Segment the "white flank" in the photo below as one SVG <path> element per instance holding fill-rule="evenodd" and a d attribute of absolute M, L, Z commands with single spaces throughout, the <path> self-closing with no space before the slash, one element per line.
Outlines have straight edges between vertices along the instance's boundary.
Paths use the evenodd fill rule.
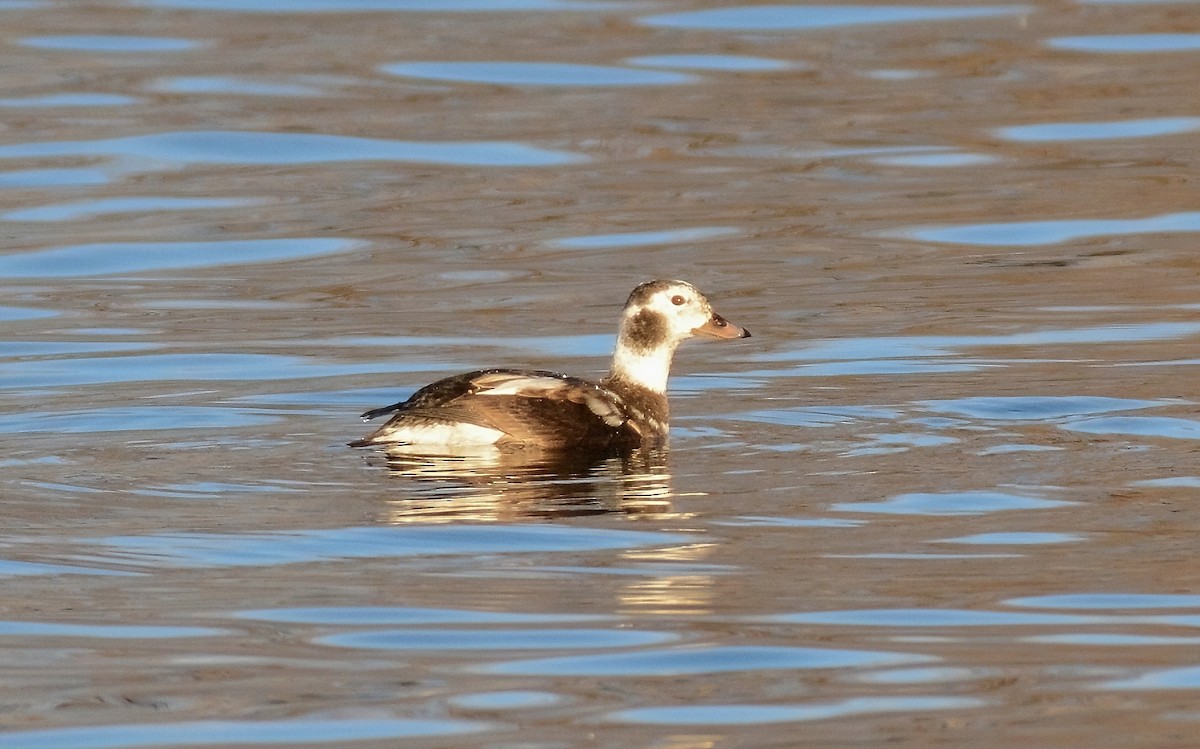
<path fill-rule="evenodd" d="M 456 445 L 469 446 L 494 445 L 505 433 L 496 429 L 465 423 L 444 424 L 400 425 L 375 438 L 375 442 L 394 442 L 418 445 Z"/>

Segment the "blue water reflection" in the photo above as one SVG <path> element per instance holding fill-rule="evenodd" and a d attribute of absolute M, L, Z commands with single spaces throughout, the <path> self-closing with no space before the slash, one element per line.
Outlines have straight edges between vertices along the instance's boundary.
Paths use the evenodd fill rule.
<path fill-rule="evenodd" d="M 1174 476 L 1155 479 L 1151 479 L 1131 482 L 1130 486 L 1155 487 L 1175 487 L 1200 488 L 1200 476 Z"/>
<path fill-rule="evenodd" d="M 897 652 L 846 650 L 797 647 L 747 646 L 709 646 L 705 647 L 685 647 L 599 655 L 568 656 L 514 661 L 480 667 L 474 670 L 494 674 L 560 676 L 665 676 L 771 670 L 853 668 L 926 662 L 937 660 L 929 656 Z"/>
<path fill-rule="evenodd" d="M 1047 420 L 1124 410 L 1144 409 L 1165 405 L 1171 402 L 1095 396 L 977 396 L 964 398 L 921 402 L 920 406 L 936 412 L 947 412 L 978 419 L 993 420 Z"/>
<path fill-rule="evenodd" d="M 177 52 L 190 50 L 203 46 L 203 42 L 187 39 L 140 36 L 96 35 L 65 35 L 61 36 L 27 37 L 16 40 L 18 44 L 30 47 L 68 51 L 85 51 L 111 53 L 138 53 Z"/>
<path fill-rule="evenodd" d="M 309 340 L 322 346 L 358 348 L 378 348 L 392 351 L 409 350 L 418 347 L 435 349 L 441 351 L 448 349 L 465 349 L 473 351 L 491 348 L 499 348 L 549 355 L 568 353 L 575 356 L 605 356 L 612 352 L 615 336 L 611 334 L 578 334 L 572 335 L 518 336 L 499 338 L 480 336 L 348 336 Z M 374 396 L 377 391 L 361 391 L 366 395 Z"/>
<path fill-rule="evenodd" d="M 331 625 L 372 625 L 499 624 L 535 624 L 594 621 L 614 618 L 609 615 L 481 611 L 462 609 L 443 609 L 381 606 L 375 607 L 349 606 L 345 607 L 293 608 L 250 610 L 237 612 L 238 618 L 285 623 Z"/>
<path fill-rule="evenodd" d="M 13 253 L 0 256 L 0 277 L 15 278 L 53 278 L 140 273 L 288 260 L 345 252 L 366 247 L 367 243 L 357 240 L 334 238 L 299 237 L 282 239 L 228 240 L 203 242 L 130 242 L 75 245 L 38 251 Z"/>
<path fill-rule="evenodd" d="M 1054 244 L 1097 237 L 1158 233 L 1200 232 L 1200 212 L 1183 212 L 1148 217 L 1141 219 L 1081 219 L 1029 221 L 937 227 L 924 227 L 905 230 L 895 235 L 902 238 L 911 238 L 929 242 L 1002 246 L 1029 246 Z"/>
<path fill-rule="evenodd" d="M 935 74 L 930 71 L 898 68 L 875 69 L 864 73 L 864 77 L 877 80 L 888 81 L 905 81 L 931 77 Z"/>
<path fill-rule="evenodd" d="M 0 322 L 5 322 L 26 320 L 41 319 L 57 316 L 60 313 L 50 310 L 46 310 L 20 307 L 0 306 Z"/>
<path fill-rule="evenodd" d="M 1046 123 L 998 128 L 992 131 L 999 138 L 1021 142 L 1045 142 L 1137 138 L 1170 135 L 1200 130 L 1200 117 L 1164 117 L 1157 118 L 1104 122 L 1082 122 Z"/>
<path fill-rule="evenodd" d="M 107 183 L 112 180 L 110 173 L 106 169 L 87 167 L 74 168 L 41 169 L 0 172 L 0 189 L 12 189 L 98 185 Z"/>
<path fill-rule="evenodd" d="M 1061 644 L 1091 647 L 1097 646 L 1112 647 L 1179 646 L 1192 646 L 1200 644 L 1200 637 L 1125 634 L 1115 633 L 1067 633 L 1059 634 L 1036 635 L 1020 638 L 1022 642 L 1049 644 Z"/>
<path fill-rule="evenodd" d="M 696 80 L 693 76 L 674 72 L 641 70 L 621 67 L 549 62 L 468 61 L 456 62 L 399 62 L 382 66 L 384 72 L 397 76 L 432 80 L 519 86 L 560 86 L 575 87 L 640 86 L 690 83 Z"/>
<path fill-rule="evenodd" d="M 195 568 L 280 565 L 347 559 L 404 557 L 434 555 L 517 553 L 564 551 L 575 552 L 633 548 L 686 542 L 689 538 L 681 534 L 525 524 L 500 525 L 416 525 L 392 527 L 361 527 L 234 534 L 190 533 L 113 537 L 100 540 L 90 560 L 109 559 L 122 565 L 142 565 L 158 568 Z"/>
<path fill-rule="evenodd" d="M 623 7 L 621 2 L 602 2 L 586 0 L 128 0 L 134 5 L 229 12 L 279 14 L 372 12 L 383 11 L 433 13 L 480 12 L 562 11 L 611 10 Z"/>
<path fill-rule="evenodd" d="M 1102 683 L 1099 688 L 1110 690 L 1195 690 L 1200 689 L 1200 666 L 1188 666 L 1186 667 L 1152 670 L 1127 679 L 1115 679 Z"/>
<path fill-rule="evenodd" d="M 717 525 L 748 527 L 797 528 L 851 528 L 863 525 L 866 521 L 831 518 L 807 518 L 764 516 L 732 516 L 726 519 L 716 519 L 711 522 Z"/>
<path fill-rule="evenodd" d="M 943 696 L 890 696 L 886 697 L 860 697 L 826 703 L 781 705 L 731 704 L 715 704 L 635 708 L 613 712 L 604 717 L 609 722 L 688 726 L 720 725 L 725 726 L 749 725 L 820 720 L 876 713 L 897 712 L 901 713 L 963 709 L 982 706 L 987 703 L 979 698 Z"/>
<path fill-rule="evenodd" d="M 73 354 L 85 354 L 142 351 L 155 347 L 149 343 L 114 341 L 6 341 L 0 340 L 0 360 L 11 358 L 58 356 Z"/>
<path fill-rule="evenodd" d="M 967 348 L 998 346 L 1047 346 L 1081 344 L 1122 343 L 1174 339 L 1200 334 L 1200 322 L 1150 322 L 1151 323 L 1116 324 L 1082 328 L 1033 330 L 1008 334 L 978 335 L 863 337 L 814 341 L 797 348 L 758 354 L 748 354 L 746 358 L 753 361 L 852 361 L 913 357 L 936 357 L 949 356 Z"/>
<path fill-rule="evenodd" d="M 630 58 L 625 62 L 638 66 L 733 72 L 757 72 L 786 70 L 800 68 L 806 69 L 809 65 L 776 59 L 736 55 L 712 54 L 674 54 L 643 56 Z"/>
<path fill-rule="evenodd" d="M 848 554 L 829 554 L 823 555 L 829 558 L 842 559 L 899 560 L 909 561 L 914 560 L 969 560 L 992 559 L 1007 559 L 1018 558 L 1023 555 L 1008 553 L 947 553 L 915 552 L 880 552 L 878 553 Z"/>
<path fill-rule="evenodd" d="M 868 672 L 856 676 L 855 681 L 874 684 L 945 684 L 993 678 L 998 674 L 994 669 L 941 666 L 927 667 L 885 669 Z"/>
<path fill-rule="evenodd" d="M 404 141 L 321 134 L 241 131 L 181 131 L 82 141 L 50 141 L 14 144 L 0 146 L 0 159 L 72 157 L 129 157 L 178 164 L 230 164 L 241 165 L 314 164 L 347 161 L 393 161 L 468 166 L 545 166 L 575 163 L 586 160 L 581 154 L 549 150 L 514 142 L 488 141 L 437 142 L 429 141 Z"/>
<path fill-rule="evenodd" d="M 195 481 L 148 488 L 133 489 L 131 492 L 138 495 L 188 499 L 218 499 L 225 495 L 234 494 L 277 493 L 303 493 L 299 487 L 276 484 L 260 484 L 207 481 Z"/>
<path fill-rule="evenodd" d="M 156 625 L 128 625 L 65 623 L 3 620 L 0 624 L 0 638 L 15 637 L 57 637 L 136 640 L 147 639 L 208 637 L 227 635 L 230 631 L 216 628 Z"/>
<path fill-rule="evenodd" d="M 1112 593 L 1077 593 L 1015 598 L 1004 601 L 1005 605 L 1033 608 L 1110 610 L 1196 608 L 1200 608 L 1200 595 L 1192 594 L 1148 593 Z"/>
<path fill-rule="evenodd" d="M 1059 446 L 1028 444 L 1018 444 L 1003 444 L 991 446 L 978 451 L 977 455 L 1001 455 L 1013 453 L 1028 452 L 1036 452 L 1063 451 L 1067 449 L 1063 446 Z"/>
<path fill-rule="evenodd" d="M 41 433 L 84 434 L 126 431 L 197 430 L 209 429 L 216 430 L 267 425 L 277 421 L 279 417 L 250 409 L 219 407 L 198 407 L 159 405 L 91 408 L 76 411 L 54 412 L 28 411 L 0 414 L 0 434 L 30 434 Z"/>
<path fill-rule="evenodd" d="M 843 407 L 829 406 L 827 407 L 804 407 L 742 412 L 731 417 L 737 420 L 807 428 L 817 428 L 852 423 L 863 420 L 890 420 L 899 418 L 901 413 L 890 408 L 863 406 L 859 407 L 849 406 Z"/>
<path fill-rule="evenodd" d="M 678 639 L 678 635 L 670 633 L 607 629 L 551 629 L 529 628 L 509 630 L 487 629 L 440 629 L 403 629 L 382 631 L 346 632 L 315 638 L 314 643 L 332 646 L 373 650 L 470 651 L 588 649 L 630 647 L 660 644 Z"/>
<path fill-rule="evenodd" d="M 866 609 L 785 614 L 769 617 L 769 620 L 788 623 L 895 628 L 943 628 L 1054 625 L 1079 625 L 1125 623 L 1130 620 L 1126 617 L 1068 614 L 1056 614 L 1005 612 L 929 608 L 925 609 Z"/>
<path fill-rule="evenodd" d="M 483 692 L 453 696 L 449 701 L 452 706 L 463 709 L 493 711 L 502 710 L 517 710 L 546 707 L 562 704 L 567 701 L 563 696 L 554 693 L 531 690 L 505 690 L 507 691 Z"/>
<path fill-rule="evenodd" d="M 140 573 L 100 569 L 79 566 L 39 563 L 0 559 L 0 577 L 9 577 L 39 575 L 65 575 L 69 574 L 107 576 L 136 576 Z"/>
<path fill-rule="evenodd" d="M 912 448 L 933 447 L 943 446 L 958 443 L 959 439 L 943 435 L 919 433 L 891 433 L 887 434 L 861 434 L 865 441 L 844 451 L 845 456 L 878 455 L 905 452 Z"/>
<path fill-rule="evenodd" d="M 548 246 L 574 249 L 594 249 L 619 248 L 686 243 L 730 237 L 741 233 L 739 229 L 728 227 L 687 227 L 687 228 L 652 231 L 630 232 L 590 235 L 563 238 L 548 242 Z"/>
<path fill-rule="evenodd" d="M 213 198 L 146 196 L 124 196 L 22 208 L 0 215 L 0 220 L 42 222 L 75 220 L 113 213 L 156 212 L 179 210 L 199 210 L 247 206 L 262 202 L 256 199 L 244 198 Z"/>
<path fill-rule="evenodd" d="M 879 164 L 893 166 L 944 168 L 975 166 L 994 163 L 1000 161 L 999 157 L 993 155 L 958 151 L 936 153 L 884 156 L 874 158 L 870 161 Z"/>
<path fill-rule="evenodd" d="M 123 106 L 138 102 L 137 98 L 115 94 L 76 92 L 48 94 L 18 98 L 0 98 L 0 107 L 25 108 L 93 107 Z"/>
<path fill-rule="evenodd" d="M 1076 36 L 1051 38 L 1046 43 L 1051 47 L 1076 51 L 1118 53 L 1172 52 L 1200 50 L 1200 34 L 1190 33 L 1148 33 L 1146 34 Z"/>
<path fill-rule="evenodd" d="M 957 361 L 920 361 L 905 359 L 892 359 L 881 358 L 875 359 L 797 365 L 786 370 L 757 370 L 746 373 L 755 376 L 776 376 L 783 374 L 800 377 L 830 377 L 868 375 L 901 375 L 957 373 L 978 371 L 988 367 L 1001 366 L 995 363 L 955 360 Z"/>
<path fill-rule="evenodd" d="M 1063 424 L 1062 428 L 1071 431 L 1092 434 L 1115 434 L 1146 437 L 1160 437 L 1176 439 L 1200 439 L 1200 421 L 1174 417 L 1124 416 L 1113 416 L 1078 420 Z"/>
<path fill-rule="evenodd" d="M 1030 6 L 1008 5 L 965 7 L 881 5 L 762 5 L 754 6 L 708 9 L 642 17 L 639 22 L 647 25 L 678 28 L 747 31 L 797 31 L 857 25 L 985 18 L 1028 13 Z"/>
<path fill-rule="evenodd" d="M 1085 536 L 1078 534 L 1046 532 L 991 532 L 937 540 L 936 543 L 947 543 L 977 545 L 1032 545 L 1053 544 L 1075 542 L 1085 540 Z"/>
<path fill-rule="evenodd" d="M 444 370 L 449 366 L 446 362 L 424 362 L 411 358 L 400 361 L 339 362 L 334 363 L 308 357 L 261 354 L 181 353 L 177 354 L 154 354 L 86 358 L 86 366 L 74 358 L 57 359 L 0 361 L 0 388 L 10 389 L 59 387 L 116 382 L 270 380 L 340 376 L 371 373 L 428 372 Z M 7 414 L 0 418 L 20 420 L 36 430 L 33 414 Z M 52 414 L 40 414 L 41 418 L 48 418 Z"/>
<path fill-rule="evenodd" d="M 182 76 L 159 79 L 148 87 L 154 91 L 173 93 L 212 95 L 306 97 L 323 96 L 326 91 L 313 85 L 232 77 L 208 76 Z"/>
<path fill-rule="evenodd" d="M 848 502 L 834 503 L 831 507 L 834 511 L 910 515 L 954 516 L 959 515 L 976 515 L 997 512 L 1044 509 L 1067 506 L 1075 503 L 1059 500 L 1053 500 L 1032 496 L 995 491 L 963 491 L 959 492 L 900 494 L 881 501 Z"/>
<path fill-rule="evenodd" d="M 371 741 L 429 736 L 447 736 L 498 730 L 494 724 L 456 719 L 424 719 L 356 717 L 348 719 L 314 718 L 250 721 L 187 721 L 174 723 L 106 725 L 15 731 L 0 734 L 0 748 L 27 749 L 109 749 L 140 747 L 178 747 L 248 745 L 300 745 Z"/>

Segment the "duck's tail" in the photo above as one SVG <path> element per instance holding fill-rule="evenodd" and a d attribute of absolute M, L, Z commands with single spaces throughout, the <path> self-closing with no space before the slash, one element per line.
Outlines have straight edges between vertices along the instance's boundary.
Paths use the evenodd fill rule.
<path fill-rule="evenodd" d="M 407 401 L 396 403 L 388 406 L 372 409 L 361 414 L 361 418 L 365 421 L 369 421 L 378 417 L 398 411 L 404 406 Z"/>

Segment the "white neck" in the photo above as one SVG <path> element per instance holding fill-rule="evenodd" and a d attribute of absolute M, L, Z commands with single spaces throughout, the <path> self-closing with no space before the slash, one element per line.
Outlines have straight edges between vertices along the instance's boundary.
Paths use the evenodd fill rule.
<path fill-rule="evenodd" d="M 608 379 L 621 381 L 641 387 L 656 393 L 665 394 L 675 345 L 666 345 L 646 351 L 635 351 L 619 339 L 614 353 L 612 366 Z"/>

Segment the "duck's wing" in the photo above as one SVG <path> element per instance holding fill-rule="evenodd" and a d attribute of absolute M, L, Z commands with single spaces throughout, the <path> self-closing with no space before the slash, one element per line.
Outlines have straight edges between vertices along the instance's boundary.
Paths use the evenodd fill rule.
<path fill-rule="evenodd" d="M 608 443 L 629 424 L 623 405 L 616 395 L 589 381 L 550 372 L 515 370 L 483 370 L 441 380 L 417 391 L 408 401 L 367 412 L 364 418 L 395 412 L 395 416 L 372 437 L 393 433 L 401 423 L 465 424 L 497 430 L 505 435 L 502 441 L 547 446 L 578 443 Z"/>
<path fill-rule="evenodd" d="M 492 370 L 472 380 L 473 387 L 469 395 L 479 399 L 485 409 L 492 400 L 505 405 L 505 399 L 510 398 L 518 401 L 539 402 L 545 407 L 565 407 L 569 405 L 584 407 L 591 419 L 597 419 L 610 428 L 618 428 L 628 421 L 622 404 L 618 397 L 590 381 L 549 372 L 509 370 Z"/>

